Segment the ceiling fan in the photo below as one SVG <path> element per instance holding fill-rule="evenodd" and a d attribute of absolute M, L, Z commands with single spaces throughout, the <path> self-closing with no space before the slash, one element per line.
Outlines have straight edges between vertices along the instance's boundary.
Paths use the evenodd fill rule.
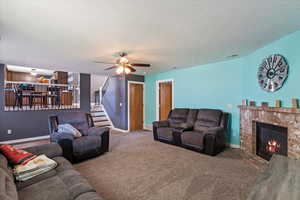
<path fill-rule="evenodd" d="M 134 72 L 137 70 L 133 67 L 150 67 L 150 64 L 138 63 L 130 63 L 128 59 L 126 57 L 128 54 L 124 52 L 120 52 L 118 55 L 120 58 L 117 59 L 115 63 L 111 63 L 99 61 L 94 61 L 95 63 L 110 64 L 114 65 L 105 69 L 106 70 L 116 69 L 116 73 L 119 74 L 128 74 L 132 72 Z"/>

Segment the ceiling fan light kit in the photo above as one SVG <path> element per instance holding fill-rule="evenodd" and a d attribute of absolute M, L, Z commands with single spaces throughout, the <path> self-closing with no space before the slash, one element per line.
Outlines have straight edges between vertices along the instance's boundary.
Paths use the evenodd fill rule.
<path fill-rule="evenodd" d="M 99 61 L 93 61 L 96 63 L 106 63 L 114 65 L 105 69 L 106 70 L 116 69 L 116 73 L 120 75 L 121 74 L 128 74 L 132 72 L 135 72 L 136 70 L 136 69 L 132 67 L 150 67 L 150 64 L 138 63 L 130 63 L 128 59 L 128 58 L 124 57 L 128 55 L 128 54 L 124 52 L 120 52 L 119 54 L 120 58 L 117 59 L 115 63 L 111 63 Z"/>
<path fill-rule="evenodd" d="M 129 74 L 131 71 L 129 68 L 121 66 L 119 66 L 116 71 L 117 74 Z"/>

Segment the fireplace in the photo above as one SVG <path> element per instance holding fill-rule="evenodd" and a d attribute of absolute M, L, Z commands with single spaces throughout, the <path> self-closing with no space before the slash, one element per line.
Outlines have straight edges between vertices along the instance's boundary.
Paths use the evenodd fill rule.
<path fill-rule="evenodd" d="M 270 160 L 273 154 L 278 154 L 287 156 L 287 151 L 288 147 L 287 142 L 287 135 L 288 129 L 285 127 L 278 126 L 264 123 L 256 122 L 256 154 L 266 160 Z"/>

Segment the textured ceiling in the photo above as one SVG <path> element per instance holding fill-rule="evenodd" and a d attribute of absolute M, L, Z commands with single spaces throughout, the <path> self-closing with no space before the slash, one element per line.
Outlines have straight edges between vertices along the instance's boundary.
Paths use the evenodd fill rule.
<path fill-rule="evenodd" d="M 101 64 L 94 64 L 93 60 L 114 61 L 116 52 L 123 51 L 130 53 L 128 58 L 135 61 L 140 61 L 152 64 L 150 69 L 138 71 L 138 74 L 168 71 L 174 67 L 186 67 L 226 60 L 231 54 L 245 55 L 281 37 L 300 29 L 300 0 L 284 0 L 228 0 L 224 1 L 214 0 L 105 0 L 0 0 L 0 62 L 17 65 L 62 70 L 102 74 L 105 66 Z"/>

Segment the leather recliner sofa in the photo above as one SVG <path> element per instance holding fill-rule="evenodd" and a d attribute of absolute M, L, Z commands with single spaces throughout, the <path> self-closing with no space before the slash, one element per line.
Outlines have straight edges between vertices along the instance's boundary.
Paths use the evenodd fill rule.
<path fill-rule="evenodd" d="M 157 121 L 153 122 L 153 133 L 154 139 L 163 142 L 173 144 L 189 149 L 205 153 L 212 156 L 217 154 L 225 148 L 226 140 L 225 138 L 228 130 L 228 122 L 229 114 L 215 109 L 194 109 L 176 108 L 171 110 L 169 114 L 168 119 L 163 121 Z"/>

